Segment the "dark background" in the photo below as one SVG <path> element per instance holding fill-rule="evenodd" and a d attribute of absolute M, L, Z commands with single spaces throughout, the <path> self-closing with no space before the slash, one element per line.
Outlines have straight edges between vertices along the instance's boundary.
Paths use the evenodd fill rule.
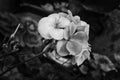
<path fill-rule="evenodd" d="M 120 75 L 119 77 L 120 71 L 120 5 L 120 0 L 0 0 L 0 80 L 53 80 L 120 80 Z M 47 3 L 53 4 L 55 2 L 66 2 L 70 5 L 66 8 L 72 11 L 73 15 L 77 15 L 80 16 L 81 20 L 85 21 L 86 22 L 90 25 L 90 31 L 89 42 L 91 45 L 92 50 L 91 53 L 91 61 L 85 61 L 81 66 L 77 67 L 75 66 L 68 68 L 65 67 L 56 63 L 52 60 L 44 57 L 45 56 L 40 56 L 26 63 L 19 64 L 22 62 L 26 61 L 26 59 L 35 57 L 32 55 L 37 55 L 42 49 L 41 42 L 37 40 L 38 36 L 38 34 L 36 34 L 37 26 L 38 25 L 33 22 L 38 22 L 42 17 L 47 16 L 55 12 L 61 12 L 61 10 L 53 11 L 47 11 L 41 8 L 40 9 L 41 5 L 45 5 Z M 20 43 L 18 43 L 23 45 L 19 47 L 18 46 L 19 50 L 14 52 L 14 48 L 12 48 L 16 45 L 19 46 L 16 41 L 14 44 L 15 39 L 11 40 L 9 40 L 11 34 L 15 31 L 16 27 L 20 22 L 22 25 L 18 31 L 16 35 L 20 41 Z M 29 29 L 30 25 L 30 24 L 34 25 L 35 31 L 33 31 L 34 34 L 30 33 Z M 31 5 L 29 6 L 20 6 L 25 3 L 29 4 Z M 94 54 L 98 54 L 97 61 L 94 57 Z M 114 66 L 109 63 L 110 60 L 114 65 Z M 38 7 L 38 8 L 30 6 L 34 5 Z M 112 70 L 113 67 L 117 68 L 115 69 L 117 70 Z M 8 42 L 7 46 L 3 44 L 7 43 Z M 105 70 L 110 69 L 110 72 Z M 45 43 L 47 44 L 49 41 Z M 113 56 L 117 55 L 117 57 Z M 14 67 L 11 69 L 9 68 Z M 81 69 L 78 68 L 83 68 Z"/>

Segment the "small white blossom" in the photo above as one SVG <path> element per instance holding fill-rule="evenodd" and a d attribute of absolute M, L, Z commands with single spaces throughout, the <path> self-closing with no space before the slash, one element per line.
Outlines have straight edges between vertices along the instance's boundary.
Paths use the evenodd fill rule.
<path fill-rule="evenodd" d="M 41 19 L 38 24 L 38 30 L 42 37 L 44 37 L 46 39 L 53 39 L 51 38 L 58 40 L 59 40 L 63 39 L 64 31 L 64 30 L 68 25 L 69 27 L 70 21 L 68 19 L 61 15 L 56 13 L 57 14 L 52 14 L 47 17 Z"/>

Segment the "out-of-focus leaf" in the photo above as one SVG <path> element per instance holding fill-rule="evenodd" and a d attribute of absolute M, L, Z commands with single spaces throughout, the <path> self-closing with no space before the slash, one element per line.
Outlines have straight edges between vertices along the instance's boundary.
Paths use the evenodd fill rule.
<path fill-rule="evenodd" d="M 116 61 L 120 64 L 120 54 L 114 54 L 114 57 Z"/>
<path fill-rule="evenodd" d="M 87 66 L 83 65 L 81 65 L 79 69 L 80 69 L 81 73 L 86 74 L 87 74 L 88 68 Z"/>
<path fill-rule="evenodd" d="M 18 32 L 17 36 L 19 40 L 22 45 L 27 45 L 29 47 L 37 47 L 42 45 L 41 38 L 40 34 L 38 32 L 37 28 L 38 28 L 37 24 L 39 24 L 36 22 L 38 21 L 29 16 L 25 16 L 21 18 L 21 21 L 23 25 L 24 26 L 20 26 L 24 28 L 20 28 Z"/>
<path fill-rule="evenodd" d="M 54 11 L 54 8 L 52 4 L 46 3 L 46 4 L 41 6 L 44 10 L 49 11 Z"/>
<path fill-rule="evenodd" d="M 116 8 L 117 8 L 120 3 L 120 1 L 118 0 L 98 0 L 100 1 L 96 0 L 84 0 L 82 1 L 83 7 L 84 7 L 89 10 L 91 10 L 97 12 L 103 13 L 104 12 L 109 12 Z"/>
<path fill-rule="evenodd" d="M 22 80 L 22 76 L 19 72 L 17 68 L 14 68 L 11 72 L 10 70 L 9 79 L 12 80 L 16 80 L 19 79 L 17 80 Z"/>
<path fill-rule="evenodd" d="M 26 45 L 30 47 L 37 47 L 42 45 L 41 38 L 41 37 L 36 34 L 37 35 L 33 34 L 31 34 L 27 33 L 23 35 L 23 40 Z"/>
<path fill-rule="evenodd" d="M 7 56 L 7 58 L 5 58 L 5 60 L 4 64 L 6 67 L 10 67 L 12 64 L 13 66 L 13 64 L 15 60 L 16 59 L 12 56 Z"/>
<path fill-rule="evenodd" d="M 17 26 L 19 22 L 19 20 L 14 14 L 6 12 L 0 12 L 0 33 L 3 34 L 3 35 L 8 37 L 13 33 Z"/>
<path fill-rule="evenodd" d="M 40 73 L 42 77 L 46 76 L 47 79 L 49 77 L 47 76 L 54 72 L 54 69 L 51 64 L 47 63 L 43 64 L 40 68 Z"/>
<path fill-rule="evenodd" d="M 117 70 L 115 68 L 115 66 L 112 62 L 108 57 L 104 55 L 96 54 L 94 52 L 93 56 L 94 55 L 95 62 L 100 68 L 102 70 L 106 72 L 113 70 Z"/>
<path fill-rule="evenodd" d="M 104 13 L 109 12 L 113 10 L 119 6 L 120 2 L 120 0 L 69 0 L 71 10 L 72 8 L 74 12 L 76 10 L 78 10 L 75 12 L 80 11 L 81 7 L 81 6 L 85 8 L 87 10 L 96 12 L 100 13 Z M 79 10 L 76 9 L 78 8 L 79 6 Z M 74 8 L 75 8 L 75 9 L 74 10 Z"/>

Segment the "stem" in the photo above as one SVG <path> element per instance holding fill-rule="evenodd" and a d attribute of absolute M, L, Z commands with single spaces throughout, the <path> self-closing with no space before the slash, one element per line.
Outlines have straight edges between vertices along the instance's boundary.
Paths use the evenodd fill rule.
<path fill-rule="evenodd" d="M 15 35 L 17 32 L 21 24 L 19 23 L 17 27 L 14 32 L 15 33 L 11 33 L 13 34 L 9 37 L 11 38 L 15 37 Z"/>
<path fill-rule="evenodd" d="M 50 43 L 49 46 L 45 51 L 38 54 L 31 58 L 17 64 L 6 70 L 0 74 L 1 77 L 3 75 L 9 71 L 10 71 L 16 67 L 18 67 L 20 65 L 30 61 L 40 56 L 41 55 L 46 53 L 49 52 L 49 51 L 51 47 L 52 43 Z M 51 42 L 51 41 L 50 40 L 50 42 Z M 44 44 L 43 43 L 43 45 L 44 45 Z"/>

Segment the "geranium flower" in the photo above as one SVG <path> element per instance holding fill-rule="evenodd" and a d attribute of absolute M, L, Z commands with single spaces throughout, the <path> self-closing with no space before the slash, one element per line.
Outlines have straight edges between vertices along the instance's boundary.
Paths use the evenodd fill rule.
<path fill-rule="evenodd" d="M 73 61 L 74 61 L 73 63 L 78 65 L 82 64 L 82 63 L 85 59 L 89 59 L 90 52 L 89 54 L 89 52 L 90 48 L 88 42 L 89 25 L 83 21 L 81 21 L 77 24 L 76 24 L 72 22 L 71 25 L 72 26 L 67 27 L 65 31 L 64 32 L 64 40 L 62 40 L 58 41 L 56 47 L 57 49 L 57 53 L 62 57 L 66 57 L 64 56 L 70 55 L 74 56 Z"/>
<path fill-rule="evenodd" d="M 73 56 L 71 57 L 69 62 L 72 62 L 72 64 L 76 64 L 79 65 L 83 63 L 86 59 L 90 59 L 89 55 L 91 54 L 89 52 L 90 48 L 88 43 L 89 35 L 89 26 L 86 22 L 82 21 L 81 21 L 79 16 L 74 16 L 74 18 L 72 14 L 69 10 L 68 13 L 68 14 L 63 13 L 53 14 L 49 15 L 49 16 L 44 18 L 40 20 L 38 26 L 38 30 L 42 37 L 44 37 L 46 39 L 53 39 L 57 40 L 56 49 L 54 52 L 49 55 L 49 52 L 48 54 L 52 59 L 61 64 L 62 63 L 63 63 L 68 60 L 64 57 L 70 56 L 68 55 Z M 58 59 L 54 58 L 56 57 L 61 57 Z"/>
<path fill-rule="evenodd" d="M 61 12 L 60 14 L 58 13 L 54 13 L 56 14 L 52 14 L 47 17 L 41 19 L 38 24 L 38 31 L 41 35 L 43 37 L 46 39 L 50 39 L 61 40 L 63 39 L 63 35 L 65 27 L 69 26 L 70 24 L 70 20 L 65 17 L 66 16 L 61 15 Z M 66 14 L 64 13 L 63 13 L 64 15 Z"/>

